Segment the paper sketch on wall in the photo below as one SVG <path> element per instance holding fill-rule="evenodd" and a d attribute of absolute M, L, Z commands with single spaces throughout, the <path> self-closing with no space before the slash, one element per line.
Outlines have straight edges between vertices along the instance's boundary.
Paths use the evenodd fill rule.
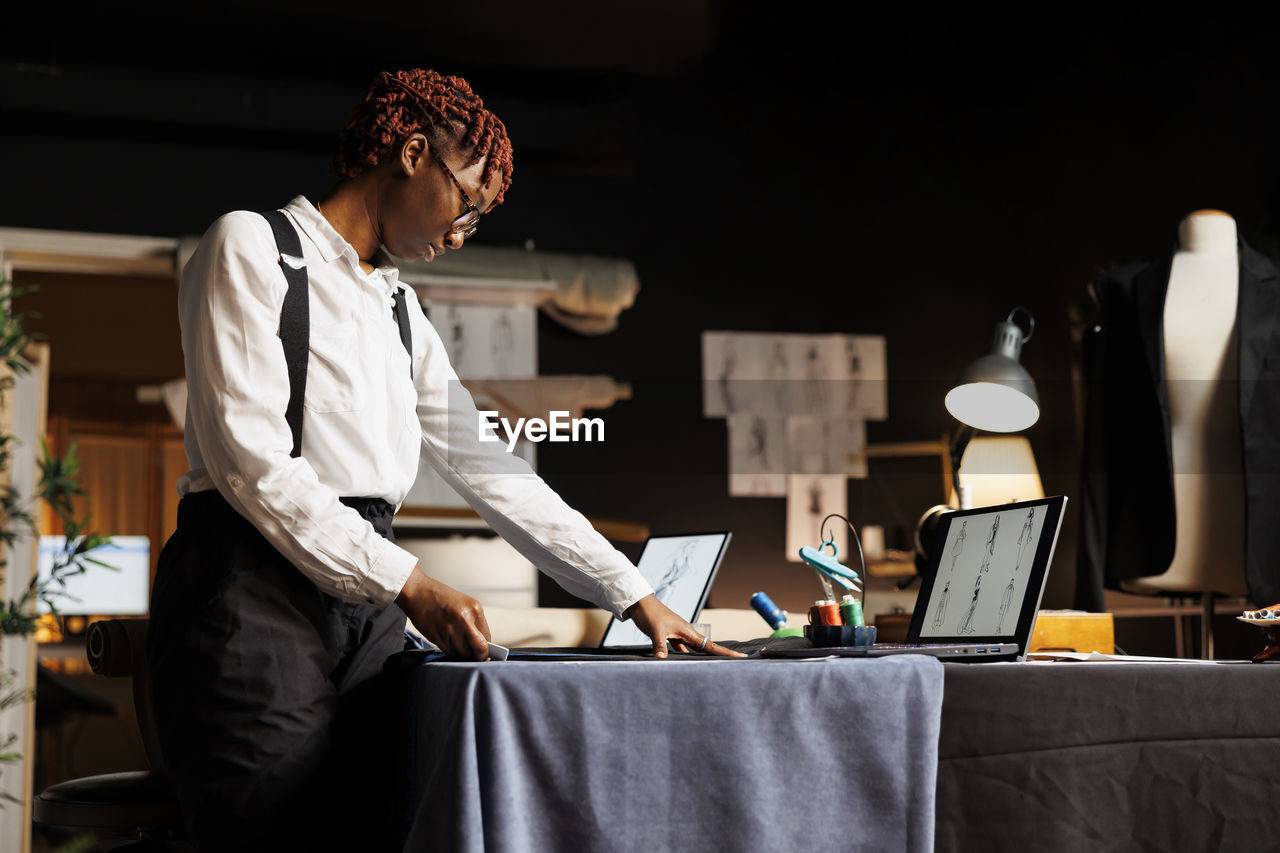
<path fill-rule="evenodd" d="M 784 418 L 742 414 L 729 416 L 729 494 L 752 496 L 782 496 L 786 494 L 787 463 L 786 422 Z"/>
<path fill-rule="evenodd" d="M 788 478 L 787 505 L 787 535 L 786 550 L 788 555 L 795 554 L 797 561 L 799 549 L 804 546 L 817 547 L 821 542 L 820 526 L 823 519 L 831 513 L 846 514 L 848 479 L 843 476 L 816 476 L 794 475 Z M 842 563 L 848 560 L 848 527 L 834 519 L 826 528 L 838 548 L 838 558 Z"/>
<path fill-rule="evenodd" d="M 794 474 L 866 476 L 866 418 L 887 418 L 885 387 L 885 345 L 883 337 L 867 336 L 705 332 L 703 336 L 703 403 L 705 416 L 727 418 L 730 451 L 729 494 L 736 496 L 777 496 L 785 493 L 785 485 L 776 476 Z M 762 442 L 760 419 L 773 423 L 782 417 L 786 431 L 779 437 L 769 427 Z"/>
<path fill-rule="evenodd" d="M 848 336 L 843 339 L 844 353 L 842 368 L 850 381 L 842 383 L 842 401 L 845 413 L 869 420 L 883 420 L 887 418 L 887 376 L 885 339 L 881 337 L 863 336 Z"/>
<path fill-rule="evenodd" d="M 440 335 L 455 372 L 462 378 L 530 378 L 537 375 L 536 312 L 531 305 L 483 305 L 433 301 L 429 308 L 429 320 Z"/>
<path fill-rule="evenodd" d="M 832 419 L 808 416 L 792 416 L 786 419 L 787 433 L 788 474 L 824 474 L 863 478 L 867 476 L 866 443 L 866 421 L 846 419 Z"/>

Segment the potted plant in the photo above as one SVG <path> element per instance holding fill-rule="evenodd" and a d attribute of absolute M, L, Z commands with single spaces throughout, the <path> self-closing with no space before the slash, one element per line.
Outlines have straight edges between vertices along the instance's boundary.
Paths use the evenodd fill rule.
<path fill-rule="evenodd" d="M 57 602 L 65 593 L 67 580 L 94 567 L 112 568 L 92 557 L 93 551 L 111 539 L 88 531 L 88 518 L 77 519 L 72 500 L 85 494 L 78 481 L 78 463 L 73 445 L 63 457 L 54 456 L 42 438 L 36 463 L 36 475 L 30 493 L 23 493 L 10 482 L 11 466 L 17 453 L 35 453 L 35 448 L 24 447 L 7 425 L 13 421 L 7 413 L 0 421 L 0 580 L 9 568 L 9 556 L 16 542 L 39 536 L 38 509 L 43 503 L 60 522 L 65 535 L 65 547 L 53 557 L 52 571 L 31 578 L 18 596 L 0 595 L 0 649 L 7 642 L 28 638 L 38 628 L 37 604 L 43 602 L 59 620 Z M 0 413 L 6 410 L 18 377 L 32 370 L 27 356 L 34 341 L 24 328 L 25 315 L 13 311 L 13 298 L 25 291 L 0 278 Z M 0 670 L 0 713 L 32 699 L 32 690 L 15 679 L 16 671 L 8 667 Z M 0 775 L 23 759 L 19 732 L 0 730 Z M 0 807 L 16 798 L 6 792 L 0 792 Z"/>

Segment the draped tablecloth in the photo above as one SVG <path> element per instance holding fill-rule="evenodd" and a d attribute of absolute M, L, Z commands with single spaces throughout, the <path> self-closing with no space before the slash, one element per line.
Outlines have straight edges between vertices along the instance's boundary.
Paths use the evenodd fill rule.
<path fill-rule="evenodd" d="M 801 849 L 930 851 L 933 847 L 935 788 L 944 667 L 933 658 L 911 655 L 874 660 L 718 660 L 426 663 L 403 659 L 389 667 L 403 710 L 399 831 L 406 851 L 749 851 Z"/>

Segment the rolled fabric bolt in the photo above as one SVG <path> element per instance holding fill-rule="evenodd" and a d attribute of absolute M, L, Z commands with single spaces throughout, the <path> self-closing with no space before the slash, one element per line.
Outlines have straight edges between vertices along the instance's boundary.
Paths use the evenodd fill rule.
<path fill-rule="evenodd" d="M 752 596 L 750 600 L 751 607 L 769 624 L 770 628 L 776 630 L 786 625 L 787 616 L 765 592 L 759 591 Z"/>

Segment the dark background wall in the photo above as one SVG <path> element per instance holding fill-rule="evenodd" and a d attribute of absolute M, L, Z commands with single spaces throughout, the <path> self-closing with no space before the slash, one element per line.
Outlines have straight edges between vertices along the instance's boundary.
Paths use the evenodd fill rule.
<path fill-rule="evenodd" d="M 870 441 L 930 440 L 952 426 L 941 404 L 945 382 L 985 349 L 994 323 L 1020 303 L 1039 323 L 1023 360 L 1041 387 L 1043 419 L 1029 431 L 1047 491 L 1075 496 L 1078 455 L 1071 384 L 1071 313 L 1099 269 L 1169 250 L 1181 217 L 1205 206 L 1232 212 L 1246 238 L 1269 252 L 1279 231 L 1275 39 L 1266 20 L 1050 16 L 1001 21 L 924 16 L 834 24 L 827 5 L 668 1 L 609 4 L 570 2 L 366 9 L 359 15 L 312 3 L 198 4 L 151 13 L 118 6 L 77 18 L 54 7 L 30 13 L 0 50 L 0 225 L 165 236 L 197 234 L 226 209 L 278 206 L 297 193 L 320 194 L 338 129 L 376 71 L 421 65 L 465 76 L 507 124 L 516 147 L 516 179 L 507 203 L 484 222 L 475 242 L 617 256 L 636 262 L 643 290 L 613 335 L 584 339 L 542 320 L 540 359 L 543 373 L 600 372 L 633 383 L 635 397 L 606 412 L 610 439 L 600 448 L 542 446 L 541 471 L 571 503 L 594 515 L 639 520 L 658 530 L 731 528 L 737 536 L 712 602 L 738 607 L 759 587 L 795 610 L 813 593 L 783 559 L 784 500 L 727 496 L 724 423 L 700 417 L 700 332 L 705 329 L 883 334 L 888 342 L 890 420 L 870 425 Z M 850 483 L 850 516 L 904 538 L 940 489 L 933 466 L 875 463 L 869 480 Z M 1046 605 L 1069 606 L 1073 586 L 1075 515 L 1070 514 Z"/>

